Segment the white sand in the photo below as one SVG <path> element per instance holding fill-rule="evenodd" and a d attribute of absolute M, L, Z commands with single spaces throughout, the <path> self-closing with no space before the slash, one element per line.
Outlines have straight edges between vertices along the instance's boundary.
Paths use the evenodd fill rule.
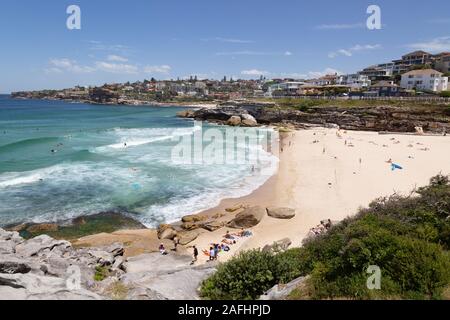
<path fill-rule="evenodd" d="M 278 220 L 266 216 L 260 224 L 251 230 L 255 236 L 238 242 L 230 253 L 222 254 L 219 260 L 224 261 L 239 251 L 261 247 L 287 237 L 293 241 L 293 246 L 299 246 L 310 230 L 325 219 L 340 220 L 355 214 L 360 207 L 364 207 L 377 198 L 397 193 L 407 195 L 415 188 L 427 185 L 430 178 L 440 173 L 450 174 L 450 137 L 405 135 L 382 135 L 366 132 L 342 132 L 342 139 L 337 136 L 337 130 L 325 129 L 316 129 L 305 131 L 298 131 L 284 139 L 284 151 L 281 155 L 279 173 L 264 186 L 248 197 L 225 201 L 218 207 L 208 212 L 220 211 L 237 203 L 255 204 L 295 208 L 297 212 L 296 218 L 289 220 Z M 208 248 L 211 242 L 220 242 L 227 229 L 222 229 L 212 233 L 204 233 L 194 242 L 200 250 Z M 405 169 L 392 171 L 390 164 L 385 162 L 390 159 L 395 163 L 400 165 Z M 200 262 L 206 261 L 206 257 L 202 256 Z M 428 151 L 419 150 L 428 147 Z M 289 148 L 289 140 L 292 144 Z"/>

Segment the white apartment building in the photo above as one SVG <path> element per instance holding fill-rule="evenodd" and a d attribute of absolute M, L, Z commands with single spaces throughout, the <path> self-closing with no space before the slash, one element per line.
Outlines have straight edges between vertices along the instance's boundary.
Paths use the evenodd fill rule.
<path fill-rule="evenodd" d="M 292 94 L 296 94 L 298 90 L 301 86 L 305 84 L 305 82 L 302 82 L 293 81 L 289 82 L 285 82 L 272 85 L 268 88 L 267 96 L 271 96 L 276 91 L 281 91 L 287 95 Z"/>
<path fill-rule="evenodd" d="M 443 77 L 441 72 L 431 69 L 426 69 L 422 70 L 414 70 L 406 73 L 402 75 L 401 83 L 401 87 L 410 90 L 415 89 L 435 92 L 448 91 L 448 77 Z"/>
<path fill-rule="evenodd" d="M 371 86 L 371 81 L 367 75 L 357 74 L 351 74 L 349 75 L 344 75 L 338 76 L 337 83 L 339 85 L 343 85 L 351 87 L 352 89 L 356 89 L 358 90 L 367 88 Z"/>

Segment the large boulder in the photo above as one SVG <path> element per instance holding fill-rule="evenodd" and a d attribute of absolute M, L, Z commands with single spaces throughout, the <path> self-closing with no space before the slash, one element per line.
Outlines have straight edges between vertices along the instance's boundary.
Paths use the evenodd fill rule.
<path fill-rule="evenodd" d="M 275 242 L 271 245 L 267 245 L 261 250 L 264 252 L 273 252 L 275 253 L 285 251 L 291 246 L 292 242 L 289 238 L 285 238 L 283 239 Z"/>
<path fill-rule="evenodd" d="M 265 209 L 259 206 L 255 206 L 257 207 L 251 207 L 238 214 L 233 220 L 228 223 L 228 226 L 232 228 L 250 228 L 255 226 L 259 224 L 263 218 L 266 213 Z"/>
<path fill-rule="evenodd" d="M 271 207 L 266 209 L 269 216 L 278 219 L 291 219 L 295 217 L 296 213 L 295 209 L 287 208 L 281 208 Z"/>
<path fill-rule="evenodd" d="M 209 222 L 203 225 L 203 228 L 209 231 L 213 232 L 224 227 L 226 224 L 225 222 L 213 221 L 211 222 Z"/>
<path fill-rule="evenodd" d="M 241 117 L 237 116 L 233 116 L 227 121 L 227 125 L 232 126 L 238 126 L 240 125 L 242 120 L 241 121 Z"/>
<path fill-rule="evenodd" d="M 254 127 L 258 125 L 258 123 L 257 121 L 252 115 L 248 114 L 243 114 L 242 116 L 241 114 L 242 121 L 242 125 L 249 127 Z"/>
<path fill-rule="evenodd" d="M 179 239 L 179 243 L 182 245 L 186 245 L 192 242 L 198 238 L 199 233 L 195 231 L 190 231 L 188 232 L 183 232 L 178 234 Z"/>
<path fill-rule="evenodd" d="M 208 217 L 206 215 L 198 214 L 196 215 L 191 215 L 185 216 L 182 218 L 182 222 L 188 223 L 199 222 L 207 220 Z"/>
<path fill-rule="evenodd" d="M 158 229 L 158 238 L 161 240 L 173 240 L 177 235 L 177 231 L 173 229 L 173 227 L 169 225 L 160 225 L 160 227 Z"/>

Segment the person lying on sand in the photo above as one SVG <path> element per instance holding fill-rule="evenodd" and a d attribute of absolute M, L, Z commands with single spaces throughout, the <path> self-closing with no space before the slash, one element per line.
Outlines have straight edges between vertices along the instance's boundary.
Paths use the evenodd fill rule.
<path fill-rule="evenodd" d="M 232 240 L 224 239 L 223 238 L 222 243 L 224 243 L 228 245 L 233 245 L 237 243 L 236 240 Z"/>

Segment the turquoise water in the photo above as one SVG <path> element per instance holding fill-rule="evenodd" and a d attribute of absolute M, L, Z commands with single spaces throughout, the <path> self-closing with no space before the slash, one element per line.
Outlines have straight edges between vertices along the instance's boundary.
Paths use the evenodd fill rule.
<path fill-rule="evenodd" d="M 159 223 L 174 221 L 184 215 L 194 213 L 217 205 L 221 199 L 246 195 L 266 181 L 269 176 L 255 174 L 261 167 L 274 162 L 273 156 L 269 155 L 258 164 L 256 170 L 252 164 L 206 165 L 177 164 L 171 161 L 173 147 L 178 143 L 176 138 L 193 135 L 199 128 L 193 121 L 177 118 L 176 114 L 181 108 L 138 107 L 122 106 L 99 106 L 50 101 L 13 100 L 6 96 L 0 96 L 0 225 L 24 222 L 62 221 L 79 216 L 108 211 L 117 211 L 127 214 L 149 226 L 154 226 Z"/>

